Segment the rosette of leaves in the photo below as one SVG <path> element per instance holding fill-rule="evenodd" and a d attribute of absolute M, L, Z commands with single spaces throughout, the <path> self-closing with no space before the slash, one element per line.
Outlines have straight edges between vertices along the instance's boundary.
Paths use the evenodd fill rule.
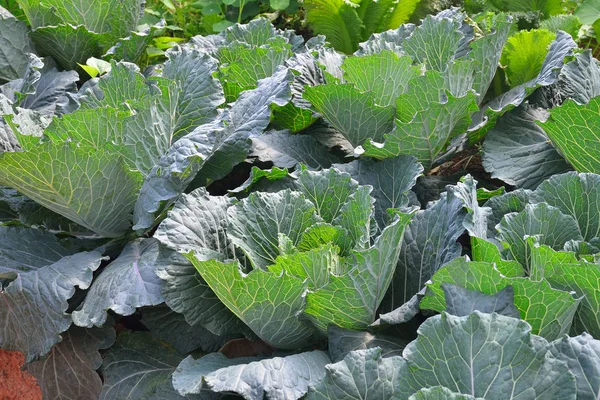
<path fill-rule="evenodd" d="M 513 311 L 530 324 L 534 333 L 552 341 L 567 333 L 577 334 L 587 332 L 595 336 L 599 334 L 596 312 L 598 305 L 595 273 L 598 271 L 595 254 L 600 253 L 597 222 L 600 176 L 593 174 L 578 174 L 572 172 L 555 176 L 544 182 L 534 191 L 520 190 L 493 197 L 482 206 L 477 203 L 476 182 L 469 178 L 448 190 L 454 197 L 460 199 L 467 212 L 462 225 L 470 233 L 473 263 L 458 257 L 437 270 L 426 285 L 427 289 L 420 303 L 421 308 L 439 312 L 443 310 L 460 315 L 489 306 L 486 312 L 508 310 L 505 305 L 514 303 Z M 394 317 L 392 313 L 381 317 L 384 321 Z"/>
<path fill-rule="evenodd" d="M 51 56 L 63 68 L 69 70 L 75 69 L 78 62 L 84 64 L 88 58 L 101 56 L 122 38 L 126 38 L 127 43 L 119 45 L 127 47 L 132 51 L 121 52 L 121 56 L 129 61 L 136 61 L 138 57 L 133 57 L 134 49 L 145 48 L 152 37 L 144 33 L 134 33 L 138 22 L 143 13 L 144 1 L 136 0 L 118 1 L 108 0 L 95 2 L 84 7 L 76 1 L 57 1 L 53 0 L 41 2 L 26 0 L 19 0 L 18 4 L 24 13 L 31 28 L 29 35 L 41 56 Z M 136 50 L 137 56 L 141 55 L 140 51 Z"/>
<path fill-rule="evenodd" d="M 15 145 L 0 154 L 0 218 L 3 223 L 19 226 L 3 232 L 1 295 L 10 306 L 2 308 L 4 324 L 0 333 L 0 347 L 25 352 L 28 363 L 52 353 L 53 374 L 42 374 L 44 366 L 33 368 L 40 373 L 40 384 L 47 397 L 79 393 L 89 383 L 88 397 L 96 397 L 102 389 L 95 371 L 99 366 L 97 350 L 110 345 L 108 313 L 124 316 L 134 314 L 139 307 L 157 306 L 165 301 L 164 284 L 157 274 L 181 263 L 181 259 L 161 250 L 159 242 L 145 234 L 159 222 L 162 214 L 200 173 L 205 183 L 220 179 L 246 158 L 251 146 L 251 137 L 261 135 L 271 121 L 271 104 L 284 105 L 289 99 L 290 72 L 284 67 L 277 68 L 272 75 L 259 81 L 254 89 L 245 91 L 227 106 L 221 83 L 213 76 L 219 63 L 207 54 L 186 47 L 169 50 L 161 73 L 146 78 L 133 63 L 112 61 L 110 73 L 88 81 L 77 93 L 72 73 L 60 73 L 42 65 L 37 58 L 32 58 L 22 77 L 2 86 L 3 132 L 9 132 Z M 157 337 L 167 337 L 155 320 L 167 320 L 192 336 L 200 334 L 205 339 L 194 346 L 213 350 L 223 344 L 223 339 L 200 326 L 191 326 L 177 313 L 152 310 L 144 316 Z M 125 380 L 118 390 L 128 390 L 131 380 Z M 81 380 L 66 378 L 74 371 Z M 160 396 L 163 390 L 149 385 L 148 391 L 157 390 Z M 240 328 L 224 338 L 242 334 Z M 69 328 L 73 322 L 84 329 Z M 173 390 L 169 380 L 164 390 Z M 62 340 L 66 340 L 61 348 L 54 347 Z M 79 366 L 61 369 L 66 364 Z M 194 350 L 184 346 L 182 351 Z"/>
<path fill-rule="evenodd" d="M 273 192 L 254 192 L 240 201 L 212 197 L 201 188 L 178 202 L 154 235 L 166 245 L 177 250 L 190 260 L 202 278 L 226 307 L 245 323 L 261 339 L 277 348 L 292 349 L 309 345 L 326 334 L 328 324 L 353 329 L 365 328 L 375 320 L 377 310 L 394 273 L 403 233 L 412 215 L 394 211 L 397 215 L 377 236 L 373 236 L 374 204 L 370 186 L 361 186 L 348 175 L 332 168 L 318 172 L 300 171 L 289 189 Z M 187 219 L 188 215 L 195 215 L 194 220 Z"/>
<path fill-rule="evenodd" d="M 465 15 L 455 8 L 425 18 L 419 26 L 407 24 L 393 30 L 374 35 L 352 56 L 323 59 L 322 54 L 317 54 L 314 61 L 308 60 L 291 65 L 309 85 L 295 93 L 292 103 L 301 108 L 307 108 L 298 98 L 308 102 L 311 109 L 343 137 L 355 154 L 382 159 L 403 154 L 414 155 L 428 170 L 433 165 L 467 144 L 480 140 L 488 129 L 494 126 L 496 118 L 507 110 L 519 104 L 539 86 L 556 82 L 557 70 L 576 45 L 568 35 L 559 33 L 545 54 L 540 70 L 535 70 L 532 78 L 490 101 L 486 95 L 497 70 L 498 64 L 511 29 L 510 17 L 501 14 L 494 17 L 484 25 L 474 27 L 465 22 Z M 325 69 L 323 74 L 311 73 L 311 61 Z"/>

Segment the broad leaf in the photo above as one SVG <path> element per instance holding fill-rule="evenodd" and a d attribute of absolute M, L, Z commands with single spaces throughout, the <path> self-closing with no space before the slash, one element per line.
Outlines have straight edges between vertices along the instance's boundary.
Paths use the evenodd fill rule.
<path fill-rule="evenodd" d="M 446 304 L 445 311 L 452 315 L 460 316 L 464 316 L 468 315 L 474 311 L 478 311 L 490 314 L 494 312 L 510 317 L 516 318 L 520 317 L 519 310 L 515 307 L 514 300 L 514 290 L 512 286 L 508 286 L 493 295 L 487 295 L 479 291 L 465 289 L 460 286 L 452 284 L 442 283 L 441 287 L 444 293 Z"/>
<path fill-rule="evenodd" d="M 492 130 L 488 132 L 484 143 L 482 160 L 486 171 L 490 172 L 494 178 L 498 178 L 509 184 L 527 189 L 534 189 L 543 181 L 552 175 L 562 173 L 571 169 L 569 165 L 550 143 L 546 133 L 536 124 L 535 120 L 545 120 L 548 114 L 545 110 L 527 104 L 523 104 L 513 111 L 502 116 Z"/>
<path fill-rule="evenodd" d="M 351 352 L 357 350 L 364 350 L 379 347 L 382 351 L 382 357 L 389 357 L 397 355 L 401 355 L 403 350 L 407 343 L 401 339 L 388 335 L 372 334 L 368 332 L 345 329 L 340 328 L 334 325 L 330 325 L 328 331 L 328 351 L 333 362 L 337 362 L 341 361 Z"/>
<path fill-rule="evenodd" d="M 361 20 L 352 4 L 348 4 L 342 0 L 308 0 L 304 5 L 307 15 L 307 21 L 314 33 L 324 35 L 334 48 L 347 54 L 351 54 L 358 48 L 358 44 L 362 38 L 362 31 L 363 25 Z"/>
<path fill-rule="evenodd" d="M 552 343 L 550 350 L 553 356 L 565 362 L 575 377 L 577 385 L 577 399 L 586 400 L 596 399 L 600 394 L 600 380 L 598 376 L 598 371 L 600 368 L 600 342 L 594 339 L 588 334 L 585 333 L 575 337 L 564 337 Z"/>
<path fill-rule="evenodd" d="M 238 261 L 225 263 L 214 260 L 203 261 L 198 259 L 191 252 L 185 256 L 190 260 L 222 302 L 263 340 L 275 347 L 293 349 L 311 342 L 315 333 L 313 328 L 308 321 L 303 321 L 299 317 L 305 306 L 304 294 L 306 290 L 306 284 L 297 278 L 283 273 L 279 275 L 259 269 L 255 269 L 246 275 L 241 270 Z"/>
<path fill-rule="evenodd" d="M 134 400 L 144 400 L 183 399 L 173 388 L 171 381 L 172 374 L 184 356 L 177 353 L 163 342 L 152 338 L 149 332 L 125 332 L 120 334 L 116 342 L 105 354 L 100 372 L 104 378 L 104 382 L 100 396 L 100 400 L 111 400 L 119 398 Z"/>
<path fill-rule="evenodd" d="M 528 271 L 530 263 L 530 256 L 528 253 L 524 236 L 534 236 L 539 235 L 540 244 L 547 245 L 555 249 L 562 249 L 566 242 L 570 240 L 583 240 L 575 219 L 570 215 L 563 214 L 558 208 L 550 206 L 544 202 L 537 204 L 528 204 L 522 212 L 506 214 L 497 226 L 498 233 L 498 238 L 507 244 L 509 253 L 512 258 L 520 262 Z"/>
<path fill-rule="evenodd" d="M 343 328 L 356 329 L 364 329 L 375 321 L 376 313 L 393 278 L 401 248 L 400 244 L 406 227 L 411 220 L 412 214 L 398 214 L 398 218 L 383 230 L 373 246 L 366 250 L 354 252 L 355 262 L 346 267 L 349 271 L 342 275 L 338 274 L 330 276 L 330 282 L 321 289 L 307 294 L 305 312 L 321 332 L 325 334 L 330 323 Z"/>
<path fill-rule="evenodd" d="M 595 155 L 600 148 L 600 137 L 598 137 L 598 128 L 600 121 L 598 115 L 600 111 L 600 97 L 594 97 L 585 105 L 579 105 L 573 100 L 568 100 L 562 105 L 551 110 L 547 121 L 537 123 L 543 128 L 559 151 L 578 172 L 587 172 L 600 173 L 600 164 Z"/>
<path fill-rule="evenodd" d="M 437 270 L 461 254 L 461 246 L 455 242 L 464 231 L 463 222 L 465 215 L 461 201 L 451 195 L 442 195 L 441 199 L 427 209 L 418 211 L 413 217 L 405 232 L 398 264 L 384 303 L 383 312 L 389 312 L 401 306 L 424 287 L 426 281 L 430 279 Z"/>
<path fill-rule="evenodd" d="M 92 282 L 93 273 L 100 265 L 103 256 L 97 252 L 85 252 L 65 256 L 49 263 L 47 249 L 31 254 L 28 265 L 22 265 L 20 260 L 16 260 L 14 267 L 2 268 L 2 277 L 12 279 L 0 292 L 5 306 L 0 309 L 0 316 L 3 322 L 0 332 L 0 342 L 3 349 L 20 351 L 25 354 L 26 362 L 32 361 L 48 353 L 53 345 L 61 341 L 60 333 L 66 331 L 71 324 L 71 316 L 66 313 L 69 305 L 67 301 L 74 295 L 76 286 L 86 290 Z M 10 261 L 12 252 L 17 249 L 12 250 L 7 249 Z"/>
<path fill-rule="evenodd" d="M 25 23 L 16 19 L 15 16 L 2 14 L 0 18 L 0 83 L 2 83 L 16 79 L 21 78 L 25 72 L 29 61 L 27 53 L 34 53 L 34 48 L 32 43 L 27 34 L 28 29 Z"/>
<path fill-rule="evenodd" d="M 118 237 L 130 228 L 130 217 L 141 183 L 141 176 L 137 173 L 129 170 L 120 159 L 107 152 L 76 147 L 73 143 L 63 145 L 47 145 L 33 151 L 13 153 L 3 153 L 0 157 L 0 185 L 11 186 L 46 207 L 103 236 Z"/>
<path fill-rule="evenodd" d="M 418 163 L 414 157 L 408 156 L 400 156 L 380 161 L 362 159 L 345 164 L 335 164 L 334 167 L 348 173 L 362 185 L 373 185 L 373 190 L 371 194 L 375 199 L 375 216 L 381 230 L 390 219 L 388 212 L 389 209 L 400 209 L 409 205 L 409 191 L 416 183 L 417 178 L 423 173 L 423 167 Z"/>
<path fill-rule="evenodd" d="M 102 365 L 102 358 L 98 350 L 110 347 L 115 342 L 115 330 L 110 326 L 97 329 L 86 329 L 73 327 L 64 334 L 62 341 L 53 348 L 45 359 L 31 363 L 26 367 L 29 373 L 35 376 L 45 398 L 60 399 L 98 398 L 102 389 L 102 381 L 96 370 Z"/>
<path fill-rule="evenodd" d="M 475 312 L 465 317 L 455 317 L 446 313 L 430 318 L 422 324 L 418 331 L 419 337 L 405 348 L 403 355 L 406 363 L 400 373 L 399 386 L 406 397 L 425 387 L 444 386 L 454 392 L 492 400 L 525 398 L 534 399 L 561 399 L 576 400 L 576 384 L 565 363 L 553 357 L 548 357 L 549 347 L 545 340 L 531 335 L 529 326 L 526 322 L 496 314 L 483 314 Z"/>
<path fill-rule="evenodd" d="M 268 359 L 261 359 L 257 357 L 248 357 L 229 359 L 219 353 L 210 354 L 196 360 L 189 356 L 181 362 L 173 376 L 173 385 L 181 395 L 200 393 L 204 387 L 216 392 L 235 392 L 249 400 L 261 400 L 265 398 L 275 400 L 294 400 L 302 398 L 308 390 L 309 384 L 315 383 L 322 379 L 325 374 L 324 368 L 330 361 L 327 353 L 316 350 L 315 351 Z"/>
<path fill-rule="evenodd" d="M 315 213 L 315 206 L 301 193 L 286 190 L 276 193 L 254 193 L 227 210 L 229 225 L 227 229 L 227 234 L 231 242 L 242 249 L 252 263 L 254 267 L 263 269 L 274 262 L 279 253 L 279 235 L 283 234 L 290 239 L 294 245 L 298 243 L 303 232 L 320 220 Z"/>
<path fill-rule="evenodd" d="M 105 323 L 108 309 L 119 314 L 125 316 L 133 314 L 137 307 L 149 306 L 162 303 L 164 299 L 161 293 L 162 282 L 155 273 L 157 269 L 164 266 L 164 261 L 159 258 L 159 243 L 156 239 L 151 238 L 147 239 L 141 239 L 128 243 L 118 257 L 106 267 L 96 279 L 88 292 L 86 298 L 79 308 L 71 314 L 76 325 L 90 328 L 94 326 L 101 326 Z"/>
<path fill-rule="evenodd" d="M 173 346 L 177 351 L 183 354 L 199 349 L 206 352 L 216 351 L 229 340 L 229 336 L 217 336 L 200 326 L 193 327 L 186 322 L 184 316 L 171 310 L 167 305 L 160 305 L 142 309 L 142 318 L 141 322 L 150 330 L 154 338 L 167 342 Z"/>
<path fill-rule="evenodd" d="M 343 360 L 325 367 L 326 374 L 324 379 L 316 384 L 312 385 L 306 399 L 311 400 L 321 399 L 326 400 L 357 399 L 375 398 L 382 399 L 398 398 L 400 390 L 398 379 L 398 373 L 405 361 L 399 356 L 387 358 L 382 358 L 382 350 L 378 347 L 369 349 L 353 351 L 347 354 Z"/>
<path fill-rule="evenodd" d="M 542 183 L 537 190 L 533 192 L 531 202 L 544 202 L 559 209 L 565 214 L 570 215 L 577 221 L 581 235 L 585 241 L 590 241 L 599 236 L 600 236 L 600 176 L 594 174 L 569 172 L 561 175 L 554 175 Z"/>
<path fill-rule="evenodd" d="M 422 309 L 429 309 L 440 312 L 446 308 L 445 290 L 440 286 L 445 283 L 450 283 L 472 291 L 477 291 L 490 295 L 496 294 L 508 286 L 512 286 L 514 293 L 514 304 L 519 311 L 521 318 L 530 324 L 532 332 L 549 340 L 554 340 L 569 332 L 576 310 L 582 299 L 575 299 L 571 293 L 552 288 L 546 280 L 534 281 L 524 277 L 506 278 L 492 263 L 482 262 L 466 262 L 463 258 L 459 258 L 438 271 L 431 279 L 432 283 L 427 284 L 427 293 L 420 305 Z"/>

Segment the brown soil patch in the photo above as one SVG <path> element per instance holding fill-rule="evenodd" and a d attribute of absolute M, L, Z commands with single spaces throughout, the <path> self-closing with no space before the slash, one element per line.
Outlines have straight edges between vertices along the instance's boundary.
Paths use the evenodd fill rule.
<path fill-rule="evenodd" d="M 35 378 L 27 372 L 20 369 L 24 362 L 24 355 L 19 352 L 13 352 L 5 351 L 0 349 L 0 400 L 41 400 L 43 396 Z"/>

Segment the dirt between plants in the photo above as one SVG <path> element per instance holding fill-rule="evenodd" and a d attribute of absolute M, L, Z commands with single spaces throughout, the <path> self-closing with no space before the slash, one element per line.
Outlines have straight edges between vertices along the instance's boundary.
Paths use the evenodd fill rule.
<path fill-rule="evenodd" d="M 35 378 L 27 372 L 20 369 L 25 359 L 23 354 L 19 352 L 13 352 L 5 351 L 0 349 L 0 400 L 41 400 L 43 396 Z"/>

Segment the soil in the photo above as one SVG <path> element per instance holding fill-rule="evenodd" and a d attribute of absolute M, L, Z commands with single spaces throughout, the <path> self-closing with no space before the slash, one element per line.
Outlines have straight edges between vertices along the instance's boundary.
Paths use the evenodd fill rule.
<path fill-rule="evenodd" d="M 20 369 L 23 364 L 25 359 L 23 354 L 19 352 L 15 352 L 5 351 L 0 349 L 0 400 L 42 400 L 42 394 L 41 390 L 37 383 L 36 379 L 26 371 Z"/>

